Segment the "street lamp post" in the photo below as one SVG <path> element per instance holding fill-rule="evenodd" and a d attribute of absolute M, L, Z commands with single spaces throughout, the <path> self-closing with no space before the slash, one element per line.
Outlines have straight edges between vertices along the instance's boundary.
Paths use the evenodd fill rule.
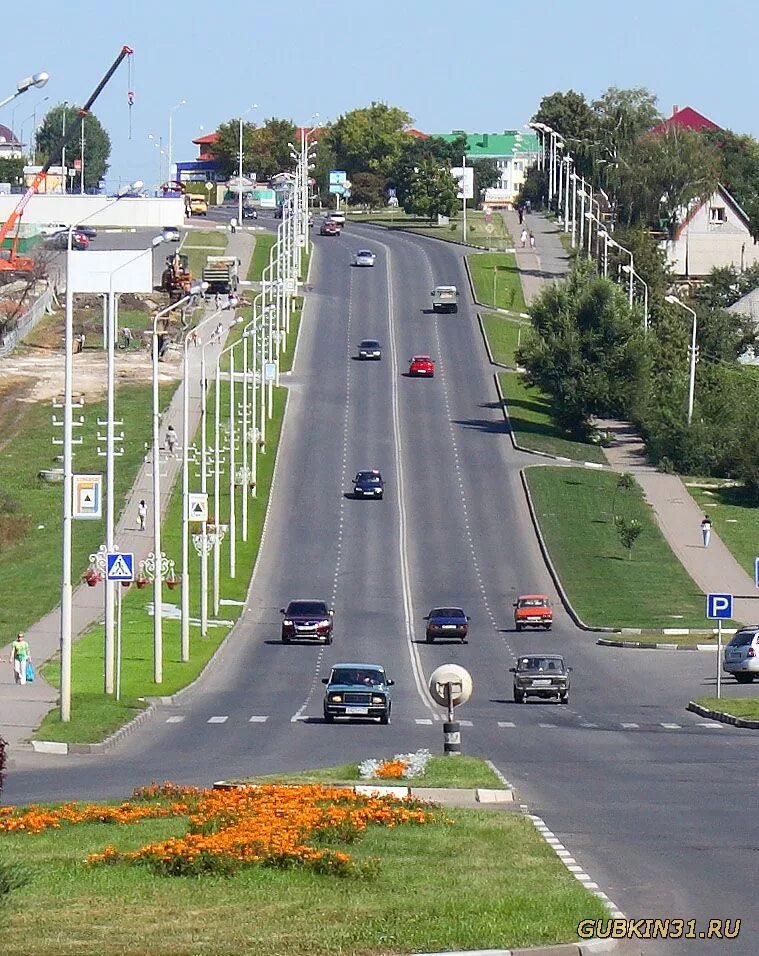
<path fill-rule="evenodd" d="M 172 180 L 173 141 L 173 112 L 185 105 L 187 101 L 184 98 L 180 100 L 181 101 L 169 110 L 168 135 L 168 166 L 167 179 Z"/>
<path fill-rule="evenodd" d="M 644 333 L 647 333 L 648 329 L 648 285 L 637 272 L 636 272 L 628 265 L 623 265 L 621 268 L 625 273 L 630 274 L 642 284 L 644 292 L 643 300 L 644 320 Z"/>
<path fill-rule="evenodd" d="M 695 386 L 695 372 L 697 349 L 696 341 L 697 333 L 697 316 L 695 310 L 690 307 L 683 302 L 675 295 L 666 295 L 665 299 L 668 303 L 677 305 L 692 315 L 692 328 L 691 343 L 689 351 L 690 355 L 689 392 L 688 400 L 687 423 L 689 427 L 692 422 Z"/>
<path fill-rule="evenodd" d="M 41 88 L 49 81 L 49 73 L 42 71 L 21 80 L 17 85 L 16 91 L 2 100 L 0 100 L 0 108 L 8 104 L 17 97 L 31 88 Z"/>

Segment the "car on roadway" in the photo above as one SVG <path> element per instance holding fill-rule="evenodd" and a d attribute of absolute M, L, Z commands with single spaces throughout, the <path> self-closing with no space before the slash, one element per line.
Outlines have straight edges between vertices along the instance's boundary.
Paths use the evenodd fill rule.
<path fill-rule="evenodd" d="M 79 225 L 75 226 L 75 231 L 79 232 L 91 240 L 97 237 L 97 232 L 96 228 L 90 225 Z"/>
<path fill-rule="evenodd" d="M 382 352 L 380 343 L 376 340 L 372 339 L 365 339 L 360 342 L 358 348 L 358 358 L 364 360 L 368 359 L 375 360 L 381 360 Z"/>
<path fill-rule="evenodd" d="M 68 228 L 67 230 L 58 232 L 47 240 L 46 244 L 51 248 L 59 250 L 66 250 L 68 247 Z M 89 249 L 90 240 L 82 233 L 75 230 L 72 233 L 72 249 L 78 251 L 83 251 Z"/>
<path fill-rule="evenodd" d="M 339 717 L 354 718 L 358 717 L 379 719 L 380 724 L 389 724 L 392 705 L 390 687 L 394 685 L 394 681 L 387 677 L 384 667 L 378 664 L 360 663 L 339 663 L 332 666 L 329 677 L 321 680 L 326 686 L 323 705 L 324 721 L 330 722 Z"/>
<path fill-rule="evenodd" d="M 367 497 L 382 500 L 384 493 L 384 483 L 381 474 L 378 470 L 364 470 L 357 473 L 353 481 L 353 494 L 354 498 L 365 498 Z"/>
<path fill-rule="evenodd" d="M 543 628 L 550 631 L 553 621 L 553 612 L 551 603 L 545 594 L 527 594 L 519 596 L 517 600 L 513 605 L 515 630 L 520 631 L 526 628 Z"/>
<path fill-rule="evenodd" d="M 416 355 L 409 361 L 409 375 L 414 376 L 433 377 L 435 373 L 435 362 L 427 355 Z"/>
<path fill-rule="evenodd" d="M 69 224 L 61 223 L 49 223 L 38 226 L 38 230 L 40 235 L 44 237 L 51 237 L 62 231 L 68 231 Z"/>
<path fill-rule="evenodd" d="M 273 215 L 275 219 L 283 219 L 283 204 L 279 204 L 275 207 Z"/>
<path fill-rule="evenodd" d="M 256 207 L 249 205 L 243 205 L 242 210 L 242 219 L 252 219 L 257 220 L 258 214 Z"/>
<path fill-rule="evenodd" d="M 327 215 L 327 219 L 331 221 L 337 223 L 341 227 L 345 225 L 346 219 L 345 214 L 341 211 L 333 211 Z"/>
<path fill-rule="evenodd" d="M 353 265 L 357 267 L 373 267 L 375 263 L 376 257 L 375 253 L 369 250 L 363 249 L 364 250 L 359 250 L 354 254 Z"/>
<path fill-rule="evenodd" d="M 164 241 L 179 242 L 181 237 L 179 229 L 174 226 L 165 226 L 162 231 L 162 237 Z"/>
<path fill-rule="evenodd" d="M 339 224 L 327 219 L 322 222 L 320 229 L 320 235 L 325 236 L 341 236 L 341 229 Z"/>
<path fill-rule="evenodd" d="M 732 674 L 738 683 L 751 683 L 759 674 L 759 625 L 751 625 L 740 628 L 734 635 L 725 648 L 723 654 L 723 671 L 728 674 Z"/>
<path fill-rule="evenodd" d="M 281 632 L 282 643 L 289 643 L 294 639 L 311 639 L 326 644 L 332 644 L 334 611 L 322 600 L 293 600 L 285 608 L 279 609 L 283 617 Z"/>
<path fill-rule="evenodd" d="M 437 639 L 457 639 L 462 643 L 466 643 L 470 619 L 460 607 L 434 607 L 425 618 L 426 623 L 426 641 L 431 644 Z"/>
<path fill-rule="evenodd" d="M 562 704 L 568 704 L 569 700 L 571 667 L 567 667 L 562 656 L 553 654 L 531 654 L 518 657 L 516 666 L 508 669 L 513 675 L 513 694 L 515 703 L 526 703 L 529 696 L 545 699 L 556 699 Z"/>

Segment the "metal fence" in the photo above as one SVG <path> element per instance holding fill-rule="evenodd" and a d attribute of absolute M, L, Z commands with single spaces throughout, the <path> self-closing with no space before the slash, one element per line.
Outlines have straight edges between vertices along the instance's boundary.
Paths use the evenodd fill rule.
<path fill-rule="evenodd" d="M 11 354 L 16 347 L 35 326 L 48 311 L 54 300 L 55 295 L 52 283 L 33 304 L 18 320 L 14 328 L 0 338 L 0 358 L 4 358 Z"/>

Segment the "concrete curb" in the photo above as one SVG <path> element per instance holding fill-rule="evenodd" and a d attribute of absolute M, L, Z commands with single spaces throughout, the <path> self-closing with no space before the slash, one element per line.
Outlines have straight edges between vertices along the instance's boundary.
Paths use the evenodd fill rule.
<path fill-rule="evenodd" d="M 602 646 L 621 648 L 653 649 L 685 651 L 709 651 L 713 652 L 717 650 L 717 646 L 701 644 L 688 645 L 658 642 L 651 642 L 604 639 L 600 639 L 595 643 Z M 663 632 L 652 632 L 655 633 L 665 633 Z M 620 633 L 625 633 L 623 629 Z"/>
<path fill-rule="evenodd" d="M 515 802 L 515 790 L 509 786 L 503 789 L 475 788 L 443 788 L 415 787 L 411 782 L 407 785 L 341 784 L 334 785 L 339 789 L 351 790 L 357 794 L 371 796 L 387 796 L 402 800 L 410 798 L 434 802 L 435 797 L 440 797 L 441 793 L 451 792 L 468 797 L 473 803 L 487 805 L 510 803 Z M 233 789 L 242 788 L 250 784 L 222 780 L 212 783 L 212 789 Z"/>
<path fill-rule="evenodd" d="M 704 717 L 745 729 L 759 730 L 759 720 L 738 717 L 725 712 L 712 710 L 713 709 L 706 708 L 691 700 L 685 709 L 692 712 L 700 716 Z"/>
<path fill-rule="evenodd" d="M 511 367 L 495 361 L 492 354 L 486 332 L 484 326 L 482 314 L 478 312 L 477 317 L 480 330 L 486 351 L 490 364 L 497 367 L 505 370 L 514 371 Z"/>
<path fill-rule="evenodd" d="M 516 253 L 516 247 L 512 247 L 505 249 L 496 249 L 489 247 L 467 243 L 461 240 L 445 238 L 440 236 L 432 235 L 426 235 L 405 227 L 401 226 L 390 225 L 375 221 L 363 221 L 359 219 L 350 218 L 346 220 L 346 224 L 353 224 L 377 227 L 388 231 L 399 232 L 403 232 L 411 236 L 426 239 L 431 239 L 451 244 L 458 245 L 464 248 L 490 253 Z"/>
<path fill-rule="evenodd" d="M 563 605 L 577 627 L 587 632 L 616 633 L 616 629 L 604 627 L 592 627 L 585 624 L 574 609 L 564 589 L 559 576 L 552 561 L 539 524 L 524 469 L 520 469 L 520 476 L 528 506 L 529 514 L 539 545 L 544 561 L 556 588 Z"/>
<path fill-rule="evenodd" d="M 521 947 L 507 950 L 501 949 L 478 950 L 472 951 L 449 951 L 442 953 L 436 953 L 414 954 L 414 956 L 596 956 L 600 954 L 611 953 L 617 951 L 617 941 L 595 938 L 582 942 L 550 945 L 534 947 Z"/>

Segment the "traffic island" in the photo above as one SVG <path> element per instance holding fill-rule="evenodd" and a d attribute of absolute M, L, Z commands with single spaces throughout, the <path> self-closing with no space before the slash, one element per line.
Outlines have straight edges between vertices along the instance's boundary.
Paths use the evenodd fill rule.
<path fill-rule="evenodd" d="M 723 698 L 700 698 L 696 701 L 690 700 L 686 709 L 703 717 L 745 729 L 759 730 L 759 698 Z"/>

